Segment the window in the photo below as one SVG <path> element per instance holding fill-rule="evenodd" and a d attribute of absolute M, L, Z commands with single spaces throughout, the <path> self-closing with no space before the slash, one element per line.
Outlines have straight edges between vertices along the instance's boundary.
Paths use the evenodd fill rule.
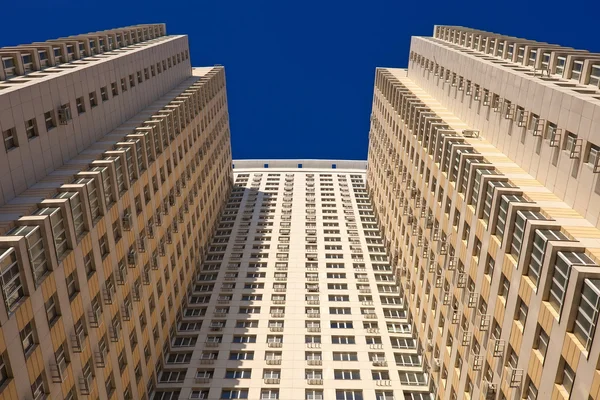
<path fill-rule="evenodd" d="M 251 370 L 243 370 L 239 369 L 241 370 L 227 370 L 225 376 L 226 379 L 250 379 L 251 377 Z"/>
<path fill-rule="evenodd" d="M 114 83 L 111 83 L 111 88 L 112 96 L 114 97 L 119 95 L 118 88 L 116 82 L 112 82 Z"/>
<path fill-rule="evenodd" d="M 76 107 L 78 114 L 82 114 L 85 113 L 85 105 L 84 98 L 82 97 L 80 97 L 76 99 Z"/>
<path fill-rule="evenodd" d="M 234 336 L 233 339 L 233 343 L 256 343 L 256 336 L 254 335 L 244 335 L 242 336 Z"/>
<path fill-rule="evenodd" d="M 571 263 L 567 255 L 567 252 L 558 252 L 556 258 L 554 267 L 551 273 L 552 278 L 549 291 L 548 300 L 549 302 L 558 313 L 560 318 L 563 302 L 571 270 Z M 577 253 L 569 253 L 573 255 Z"/>
<path fill-rule="evenodd" d="M 353 336 L 332 336 L 332 344 L 355 344 L 355 337 Z"/>
<path fill-rule="evenodd" d="M 336 396 L 335 400 L 363 400 L 363 395 L 362 390 L 347 390 L 341 389 L 343 390 L 336 390 Z"/>
<path fill-rule="evenodd" d="M 526 322 L 528 311 L 528 307 L 524 301 L 519 297 L 518 299 L 515 319 L 518 320 L 522 327 L 524 328 Z"/>
<path fill-rule="evenodd" d="M 4 300 L 9 312 L 13 311 L 19 303 L 21 299 L 25 296 L 20 274 L 19 266 L 14 249 L 11 248 L 7 250 L 1 250 L 0 257 L 0 280 L 2 287 L 2 293 Z"/>
<path fill-rule="evenodd" d="M 534 342 L 533 348 L 540 352 L 543 359 L 545 358 L 549 343 L 549 337 L 542 327 L 538 323 L 537 329 L 537 333 L 535 337 Z"/>
<path fill-rule="evenodd" d="M 88 279 L 94 274 L 96 269 L 93 257 L 93 252 L 91 251 L 86 255 L 84 257 L 84 266 L 86 274 L 88 278 Z"/>
<path fill-rule="evenodd" d="M 261 392 L 260 398 L 261 400 L 268 399 L 279 399 L 279 390 L 277 389 L 262 389 Z"/>
<path fill-rule="evenodd" d="M 394 400 L 394 398 L 393 391 L 376 391 L 375 394 L 375 400 Z"/>
<path fill-rule="evenodd" d="M 49 326 L 53 326 L 56 321 L 57 321 L 60 314 L 58 308 L 58 299 L 56 293 L 55 293 L 46 301 L 45 306 Z"/>
<path fill-rule="evenodd" d="M 538 391 L 531 379 L 528 379 L 528 383 L 525 390 L 525 398 L 528 400 L 537 400 L 538 398 Z"/>
<path fill-rule="evenodd" d="M 0 354 L 0 387 L 2 387 L 10 378 L 8 367 L 8 366 L 5 360 L 7 356 L 4 354 Z"/>
<path fill-rule="evenodd" d="M 106 85 L 105 87 L 100 88 L 101 98 L 103 102 L 105 102 L 109 100 L 107 89 Z"/>
<path fill-rule="evenodd" d="M 344 329 L 351 329 L 353 328 L 353 324 L 352 321 L 332 321 L 331 324 L 331 328 Z"/>
<path fill-rule="evenodd" d="M 28 120 L 25 122 L 25 126 L 26 134 L 27 138 L 31 140 L 32 139 L 38 136 L 38 133 L 37 126 L 35 118 Z"/>
<path fill-rule="evenodd" d="M 20 332 L 20 337 L 26 358 L 28 356 L 35 346 L 34 335 L 34 329 L 31 321 L 26 324 Z"/>
<path fill-rule="evenodd" d="M 339 380 L 360 380 L 360 371 L 358 370 L 334 370 L 334 379 Z"/>
<path fill-rule="evenodd" d="M 563 387 L 570 397 L 573 386 L 575 378 L 575 373 L 573 370 L 563 357 L 561 359 L 561 363 L 563 370 L 559 378 L 559 382 Z"/>
<path fill-rule="evenodd" d="M 44 386 L 43 374 L 41 372 L 40 374 L 35 381 L 31 386 L 32 393 L 33 397 L 34 400 L 39 400 L 44 399 L 46 398 Z"/>
<path fill-rule="evenodd" d="M 306 389 L 305 392 L 305 400 L 323 400 L 324 398 L 323 391 L 321 390 Z"/>
<path fill-rule="evenodd" d="M 105 232 L 105 234 L 99 239 L 99 245 L 101 257 L 104 259 L 109 253 L 110 251 L 107 237 Z"/>
<path fill-rule="evenodd" d="M 74 271 L 66 277 L 66 281 L 67 291 L 69 298 L 72 300 L 76 295 L 79 291 L 77 286 L 77 282 L 76 271 Z"/>
<path fill-rule="evenodd" d="M 329 312 L 331 314 L 343 315 L 347 315 L 351 314 L 351 308 L 346 308 L 330 307 Z"/>
<path fill-rule="evenodd" d="M 596 279 L 585 279 L 582 290 L 581 297 L 577 311 L 573 332 L 580 342 L 585 346 L 586 350 L 590 350 L 598 319 L 598 315 L 600 307 L 600 280 Z"/>
<path fill-rule="evenodd" d="M 388 380 L 390 379 L 389 372 L 387 371 L 372 371 L 372 379 L 375 380 Z"/>
<path fill-rule="evenodd" d="M 248 399 L 248 389 L 223 389 L 221 393 L 221 399 Z"/>
<path fill-rule="evenodd" d="M 355 352 L 333 352 L 333 360 L 336 361 L 358 361 L 357 353 Z"/>
<path fill-rule="evenodd" d="M 254 352 L 250 351 L 248 352 L 231 352 L 229 358 L 229 360 L 253 360 L 254 358 Z"/>
<path fill-rule="evenodd" d="M 422 386 L 427 385 L 427 375 L 423 373 L 415 372 L 403 371 L 399 371 L 400 380 L 403 385 L 418 386 Z"/>
<path fill-rule="evenodd" d="M 7 152 L 12 149 L 18 147 L 18 145 L 16 133 L 15 128 L 11 128 L 4 131 L 3 132 L 3 137 L 5 148 Z"/>
<path fill-rule="evenodd" d="M 45 112 L 44 115 L 46 130 L 49 131 L 55 127 L 56 127 L 56 125 L 52 111 L 47 111 L 49 112 Z"/>
<path fill-rule="evenodd" d="M 95 91 L 93 91 L 89 93 L 89 97 L 90 107 L 93 108 L 97 106 L 98 104 Z M 82 103 L 83 105 L 83 100 Z"/>

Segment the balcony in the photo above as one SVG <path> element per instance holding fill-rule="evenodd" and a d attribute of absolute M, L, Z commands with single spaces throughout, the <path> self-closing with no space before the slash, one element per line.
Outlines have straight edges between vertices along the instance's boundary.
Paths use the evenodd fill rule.
<path fill-rule="evenodd" d="M 271 326 L 269 327 L 271 332 L 283 332 L 283 326 Z"/>
<path fill-rule="evenodd" d="M 208 384 L 211 382 L 211 378 L 209 377 L 196 377 L 194 381 L 198 384 Z"/>
<path fill-rule="evenodd" d="M 317 332 L 321 332 L 321 327 L 319 326 L 308 326 L 307 329 L 307 331 L 312 333 Z"/>
<path fill-rule="evenodd" d="M 265 378 L 264 381 L 265 384 L 280 384 L 280 378 Z"/>
<path fill-rule="evenodd" d="M 282 346 L 282 342 L 268 342 L 267 346 L 270 348 L 281 348 Z"/>
<path fill-rule="evenodd" d="M 323 385 L 323 379 L 317 378 L 310 378 L 312 379 L 307 379 L 307 384 L 310 385 Z"/>
<path fill-rule="evenodd" d="M 267 365 L 281 365 L 282 360 L 280 359 L 282 358 L 266 358 L 265 361 Z"/>
<path fill-rule="evenodd" d="M 271 313 L 271 317 L 274 318 L 283 318 L 285 317 L 285 313 L 275 312 L 273 313 Z"/>
<path fill-rule="evenodd" d="M 321 366 L 322 364 L 322 359 L 307 359 L 307 364 L 310 366 Z"/>

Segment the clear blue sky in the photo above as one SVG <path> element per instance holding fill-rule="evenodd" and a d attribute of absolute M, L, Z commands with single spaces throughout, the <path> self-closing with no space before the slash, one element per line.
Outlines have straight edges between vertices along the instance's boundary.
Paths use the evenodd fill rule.
<path fill-rule="evenodd" d="M 233 158 L 317 158 L 366 159 L 374 73 L 376 66 L 406 67 L 411 35 L 432 35 L 434 24 L 459 25 L 600 52 L 597 31 L 600 3 L 591 0 L 569 3 L 554 0 L 533 2 L 521 1 L 353 1 L 303 0 L 229 1 L 221 0 L 185 2 L 180 0 L 146 1 L 115 1 L 107 3 L 33 0 L 29 1 L 4 1 L 1 10 L 0 47 L 141 23 L 166 22 L 168 34 L 189 34 L 193 66 L 223 64 L 226 68 L 233 151 Z"/>

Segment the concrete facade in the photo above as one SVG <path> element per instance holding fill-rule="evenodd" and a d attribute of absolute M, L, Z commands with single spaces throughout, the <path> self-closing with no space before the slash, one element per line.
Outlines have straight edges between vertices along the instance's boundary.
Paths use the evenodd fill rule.
<path fill-rule="evenodd" d="M 167 36 L 164 24 L 122 28 L 0 50 L 3 70 L 0 76 L 0 121 L 5 151 L 0 152 L 0 269 L 4 304 L 0 311 L 0 399 L 149 399 L 155 397 L 156 375 L 180 318 L 180 309 L 233 184 L 224 68 L 220 67 L 191 68 L 186 36 Z M 36 59 L 27 69 L 22 65 Z"/>
<path fill-rule="evenodd" d="M 165 357 L 166 361 L 158 376 L 161 398 L 195 398 L 218 399 L 233 398 L 268 399 L 430 399 L 428 375 L 422 371 L 421 360 L 385 250 L 366 189 L 366 165 L 365 161 L 289 160 L 234 160 L 234 186 L 201 269 L 182 309 L 186 331 L 180 328 L 175 339 L 184 345 L 169 350 Z"/>
<path fill-rule="evenodd" d="M 600 399 L 600 333 L 595 328 L 599 310 L 600 254 L 598 157 L 600 105 L 598 86 L 600 62 L 597 54 L 460 27 L 436 26 L 433 37 L 413 37 L 408 69 L 379 68 L 376 73 L 369 150 L 368 185 L 394 270 L 402 286 L 404 299 L 424 360 L 424 370 L 431 373 L 431 391 L 436 399 Z"/>

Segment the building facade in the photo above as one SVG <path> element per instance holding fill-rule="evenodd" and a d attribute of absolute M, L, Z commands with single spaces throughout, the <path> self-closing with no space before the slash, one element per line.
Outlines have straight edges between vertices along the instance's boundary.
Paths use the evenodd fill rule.
<path fill-rule="evenodd" d="M 428 376 L 423 372 L 417 346 L 383 243 L 366 188 L 366 162 L 302 160 L 256 161 L 234 161 L 234 185 L 203 264 L 182 310 L 183 318 L 158 376 L 157 398 L 254 399 L 416 399 L 430 399 Z"/>
<path fill-rule="evenodd" d="M 413 37 L 407 69 L 380 68 L 376 71 L 368 162 L 309 160 L 232 161 L 224 71 L 222 67 L 191 68 L 187 36 L 167 35 L 165 25 L 152 23 L 0 49 L 0 124 L 5 152 L 0 151 L 0 281 L 4 306 L 0 308 L 0 399 L 258 399 L 315 400 L 600 399 L 600 334 L 596 329 L 600 307 L 600 96 L 600 56 L 583 51 L 459 27 L 435 26 L 433 37 Z"/>
<path fill-rule="evenodd" d="M 164 24 L 134 26 L 0 49 L 0 126 L 5 151 L 0 151 L 0 275 L 4 303 L 0 310 L 0 399 L 148 399 L 154 397 L 157 371 L 163 361 L 163 353 L 171 347 L 181 308 L 232 186 L 231 155 L 224 68 L 220 67 L 191 68 L 186 35 L 167 35 Z"/>
<path fill-rule="evenodd" d="M 435 26 L 433 37 L 412 37 L 408 69 L 379 68 L 376 73 L 370 135 L 367 183 L 394 271 L 402 286 L 403 298 L 426 372 L 431 374 L 431 392 L 436 399 L 600 399 L 600 333 L 596 328 L 600 306 L 600 183 L 598 179 L 600 139 L 600 56 L 584 51 L 459 27 Z"/>

